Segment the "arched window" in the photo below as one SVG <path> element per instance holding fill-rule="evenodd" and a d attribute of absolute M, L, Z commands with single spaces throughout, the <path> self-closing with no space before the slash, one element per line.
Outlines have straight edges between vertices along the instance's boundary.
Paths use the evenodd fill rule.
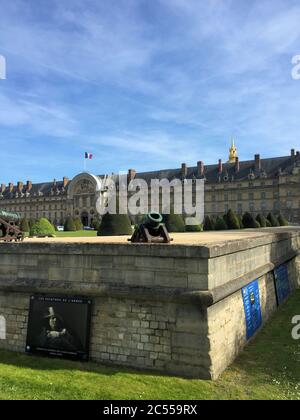
<path fill-rule="evenodd" d="M 5 340 L 6 338 L 6 320 L 4 316 L 0 315 L 0 340 Z"/>

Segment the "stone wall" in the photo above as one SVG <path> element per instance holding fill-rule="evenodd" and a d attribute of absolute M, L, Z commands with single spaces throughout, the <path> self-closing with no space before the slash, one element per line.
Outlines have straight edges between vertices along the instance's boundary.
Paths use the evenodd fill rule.
<path fill-rule="evenodd" d="M 43 294 L 77 296 L 87 296 L 93 299 L 90 355 L 92 360 L 142 369 L 148 369 L 187 376 L 205 378 L 215 378 L 231 363 L 247 342 L 245 319 L 241 288 L 259 278 L 263 322 L 267 321 L 277 308 L 272 270 L 279 264 L 288 261 L 291 285 L 293 289 L 299 285 L 299 232 L 266 233 L 265 237 L 203 246 L 159 245 L 81 244 L 0 244 L 0 315 L 6 318 L 6 340 L 0 340 L 0 349 L 24 351 L 25 347 L 30 295 L 34 293 Z"/>

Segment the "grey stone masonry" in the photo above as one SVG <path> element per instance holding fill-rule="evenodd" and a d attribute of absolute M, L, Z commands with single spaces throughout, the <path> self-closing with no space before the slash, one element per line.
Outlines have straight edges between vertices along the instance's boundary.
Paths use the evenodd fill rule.
<path fill-rule="evenodd" d="M 277 308 L 272 269 L 288 261 L 291 289 L 299 287 L 299 267 L 300 232 L 297 228 L 278 231 L 266 230 L 263 237 L 200 245 L 134 245 L 130 244 L 44 243 L 0 244 L 0 315 L 6 319 L 6 339 L 0 339 L 0 348 L 19 352 L 25 349 L 30 294 L 35 293 L 56 295 L 87 296 L 93 299 L 90 355 L 92 360 L 105 363 L 206 379 L 216 378 L 234 359 L 247 342 L 245 319 L 241 289 L 252 281 L 258 279 L 261 298 L 263 322 L 267 320 Z"/>

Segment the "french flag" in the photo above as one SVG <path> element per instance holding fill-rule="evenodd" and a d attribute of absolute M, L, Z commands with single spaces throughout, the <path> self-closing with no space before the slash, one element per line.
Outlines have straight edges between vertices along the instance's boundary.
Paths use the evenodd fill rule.
<path fill-rule="evenodd" d="M 90 159 L 91 160 L 93 158 L 93 154 L 86 152 L 85 153 L 85 159 Z"/>

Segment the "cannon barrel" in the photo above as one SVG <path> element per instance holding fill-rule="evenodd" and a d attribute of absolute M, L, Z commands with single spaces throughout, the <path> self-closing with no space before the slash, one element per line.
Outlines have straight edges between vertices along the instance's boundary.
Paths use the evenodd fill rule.
<path fill-rule="evenodd" d="M 20 215 L 17 213 L 5 211 L 4 210 L 0 210 L 0 218 L 1 218 L 6 221 L 10 221 L 17 222 L 20 220 Z"/>
<path fill-rule="evenodd" d="M 163 220 L 163 218 L 161 214 L 156 212 L 150 212 L 146 217 L 145 222 L 144 220 L 144 225 L 148 228 L 154 229 L 158 229 L 160 226 Z"/>

